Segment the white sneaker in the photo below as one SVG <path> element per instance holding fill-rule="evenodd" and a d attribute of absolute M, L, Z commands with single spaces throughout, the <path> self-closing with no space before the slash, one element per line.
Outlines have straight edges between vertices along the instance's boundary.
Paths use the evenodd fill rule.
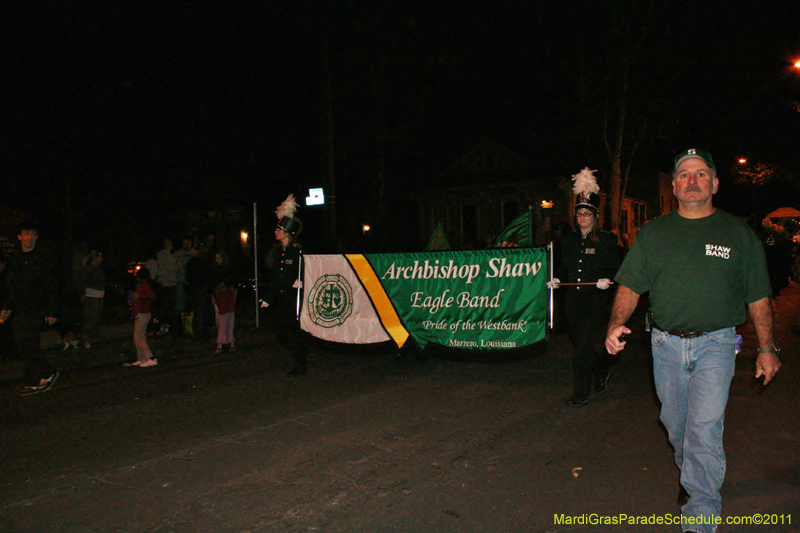
<path fill-rule="evenodd" d="M 40 387 L 42 392 L 47 390 L 51 388 L 60 377 L 60 372 L 56 371 L 50 376 L 40 381 Z"/>
<path fill-rule="evenodd" d="M 158 364 L 157 359 L 153 358 L 140 363 L 138 366 L 141 368 L 145 368 L 155 366 Z"/>
<path fill-rule="evenodd" d="M 56 372 L 47 378 L 40 380 L 39 385 L 35 386 L 25 387 L 21 393 L 24 397 L 25 396 L 41 393 L 46 391 L 53 387 L 53 386 L 60 376 L 60 372 L 56 371 Z"/>

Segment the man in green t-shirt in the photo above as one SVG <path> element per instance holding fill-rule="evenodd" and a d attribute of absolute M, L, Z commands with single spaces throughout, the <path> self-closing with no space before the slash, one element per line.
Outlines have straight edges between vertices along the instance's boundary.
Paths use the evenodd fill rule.
<path fill-rule="evenodd" d="M 635 309 L 641 294 L 649 291 L 654 323 L 651 338 L 656 389 L 662 405 L 660 418 L 667 430 L 681 474 L 679 499 L 684 517 L 705 517 L 701 525 L 688 525 L 685 531 L 712 532 L 717 529 L 709 517 L 721 515 L 720 492 L 726 465 L 722 442 L 724 414 L 735 363 L 735 326 L 745 323 L 749 309 L 759 342 L 755 378 L 763 377 L 766 386 L 781 366 L 773 339 L 773 319 L 769 282 L 763 248 L 755 233 L 739 219 L 712 206 L 712 198 L 720 185 L 711 155 L 702 149 L 689 149 L 675 157 L 673 173 L 673 191 L 678 201 L 678 210 L 657 218 L 643 227 L 615 279 L 619 285 L 608 328 L 606 346 L 610 354 L 619 353 L 626 346 L 622 336 L 632 332 L 625 324 Z"/>

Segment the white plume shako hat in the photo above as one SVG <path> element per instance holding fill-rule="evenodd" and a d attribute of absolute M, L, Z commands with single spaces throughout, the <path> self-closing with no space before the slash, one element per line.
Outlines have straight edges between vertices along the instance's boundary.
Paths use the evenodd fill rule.
<path fill-rule="evenodd" d="M 598 211 L 600 206 L 599 186 L 594 175 L 595 170 L 591 170 L 587 166 L 577 174 L 573 175 L 573 191 L 576 196 L 575 210 L 582 208 L 590 209 L 594 211 Z"/>
<path fill-rule="evenodd" d="M 289 194 L 277 209 L 275 213 L 278 219 L 276 227 L 281 229 L 293 236 L 297 236 L 302 230 L 302 221 L 298 218 L 295 215 L 297 208 L 297 203 L 293 194 Z"/>

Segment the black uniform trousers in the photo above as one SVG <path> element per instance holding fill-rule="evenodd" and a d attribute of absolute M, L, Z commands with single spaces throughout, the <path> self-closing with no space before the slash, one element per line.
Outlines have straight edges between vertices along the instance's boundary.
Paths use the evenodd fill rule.
<path fill-rule="evenodd" d="M 272 305 L 272 312 L 276 337 L 281 346 L 289 352 L 291 356 L 294 369 L 306 369 L 306 348 L 304 338 L 301 331 L 299 322 L 296 317 L 296 297 L 292 298 L 292 293 L 286 293 L 280 295 Z"/>
<path fill-rule="evenodd" d="M 600 378 L 605 376 L 608 368 L 608 358 L 605 349 L 598 350 L 597 345 L 604 336 L 608 322 L 611 291 L 603 291 L 591 286 L 578 288 L 569 288 L 565 296 L 565 311 L 568 323 L 569 335 L 575 349 L 573 363 L 575 395 L 588 397 L 591 389 L 593 376 Z"/>

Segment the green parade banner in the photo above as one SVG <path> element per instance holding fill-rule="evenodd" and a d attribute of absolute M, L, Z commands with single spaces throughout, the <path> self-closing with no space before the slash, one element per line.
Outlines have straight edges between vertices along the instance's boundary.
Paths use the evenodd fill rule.
<path fill-rule="evenodd" d="M 475 251 L 380 254 L 364 254 L 405 329 L 423 349 L 430 342 L 453 348 L 488 350 L 518 348 L 545 339 L 548 303 L 547 279 L 547 253 L 545 248 L 504 248 Z"/>

